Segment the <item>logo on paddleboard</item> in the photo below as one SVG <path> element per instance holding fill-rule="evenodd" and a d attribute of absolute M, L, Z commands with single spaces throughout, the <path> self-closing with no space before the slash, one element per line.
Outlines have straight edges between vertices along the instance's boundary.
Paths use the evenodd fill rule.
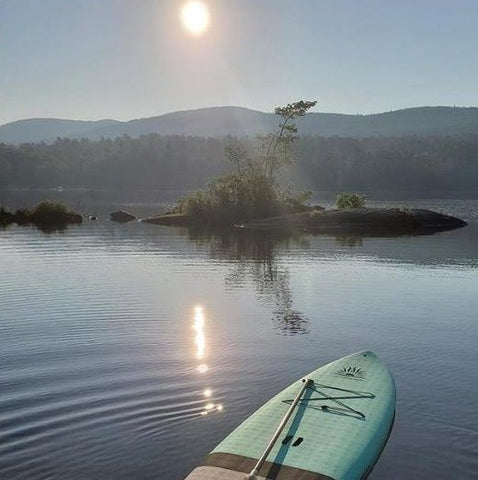
<path fill-rule="evenodd" d="M 365 377 L 365 371 L 357 367 L 345 367 L 336 372 L 337 375 L 348 378 L 356 380 L 363 380 Z"/>

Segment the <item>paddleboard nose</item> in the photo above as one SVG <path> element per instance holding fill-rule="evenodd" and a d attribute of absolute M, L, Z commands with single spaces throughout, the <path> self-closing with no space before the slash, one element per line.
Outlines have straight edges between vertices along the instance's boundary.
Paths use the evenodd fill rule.
<path fill-rule="evenodd" d="M 377 359 L 378 358 L 376 354 L 373 352 L 369 350 L 365 351 L 363 351 L 356 354 L 364 357 L 369 357 L 373 359 Z"/>

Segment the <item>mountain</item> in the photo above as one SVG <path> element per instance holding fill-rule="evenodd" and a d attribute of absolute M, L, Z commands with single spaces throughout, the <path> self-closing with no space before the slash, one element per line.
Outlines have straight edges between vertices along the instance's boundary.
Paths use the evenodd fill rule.
<path fill-rule="evenodd" d="M 320 136 L 335 136 L 360 138 L 367 137 L 398 137 L 414 135 L 423 136 L 460 135 L 478 133 L 478 108 L 474 107 L 462 108 L 458 107 L 417 107 L 377 114 L 367 115 L 311 114 L 304 118 L 304 123 L 300 130 L 301 134 L 310 134 L 314 135 L 320 132 Z"/>
<path fill-rule="evenodd" d="M 0 142 L 16 144 L 31 142 L 39 142 L 43 141 L 48 142 L 54 141 L 58 137 L 72 137 L 76 138 L 84 136 L 89 138 L 90 132 L 117 124 L 123 123 L 115 120 L 84 121 L 48 118 L 36 118 L 32 119 L 19 120 L 0 126 Z"/>
<path fill-rule="evenodd" d="M 53 142 L 57 137 L 86 138 L 97 140 L 101 138 L 114 138 L 125 134 L 134 137 L 151 133 L 208 137 L 222 137 L 227 135 L 242 136 L 252 136 L 269 132 L 277 125 L 278 119 L 274 114 L 261 112 L 240 107 L 213 107 L 194 110 L 176 112 L 154 117 L 121 122 L 113 120 L 85 121 L 50 119 L 33 119 L 21 120 L 0 126 L 0 142 L 15 144 L 26 142 Z M 384 113 L 367 115 L 353 115 L 329 113 L 310 113 L 298 122 L 301 135 L 335 136 L 360 138 L 369 137 L 399 137 L 413 135 L 423 136 L 460 135 L 478 133 L 478 107 L 416 107 Z"/>

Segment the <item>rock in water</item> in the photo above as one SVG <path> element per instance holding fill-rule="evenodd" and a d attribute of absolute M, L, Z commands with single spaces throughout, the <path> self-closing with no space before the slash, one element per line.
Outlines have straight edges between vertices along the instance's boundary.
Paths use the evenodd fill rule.
<path fill-rule="evenodd" d="M 156 216 L 146 218 L 141 220 L 141 222 L 161 225 L 176 226 L 187 226 L 193 224 L 192 219 L 188 215 L 180 214 L 164 214 Z"/>
<path fill-rule="evenodd" d="M 132 214 L 128 212 L 121 210 L 116 211 L 110 214 L 111 221 L 113 221 L 121 223 L 125 223 L 136 219 L 135 215 Z"/>

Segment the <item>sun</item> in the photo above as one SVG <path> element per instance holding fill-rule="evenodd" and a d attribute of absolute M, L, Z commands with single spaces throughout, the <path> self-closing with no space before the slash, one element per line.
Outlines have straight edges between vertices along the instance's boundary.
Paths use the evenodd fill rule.
<path fill-rule="evenodd" d="M 205 3 L 195 0 L 191 0 L 184 5 L 181 11 L 181 20 L 184 27 L 187 31 L 194 35 L 199 35 L 205 32 L 209 24 L 209 12 Z"/>

